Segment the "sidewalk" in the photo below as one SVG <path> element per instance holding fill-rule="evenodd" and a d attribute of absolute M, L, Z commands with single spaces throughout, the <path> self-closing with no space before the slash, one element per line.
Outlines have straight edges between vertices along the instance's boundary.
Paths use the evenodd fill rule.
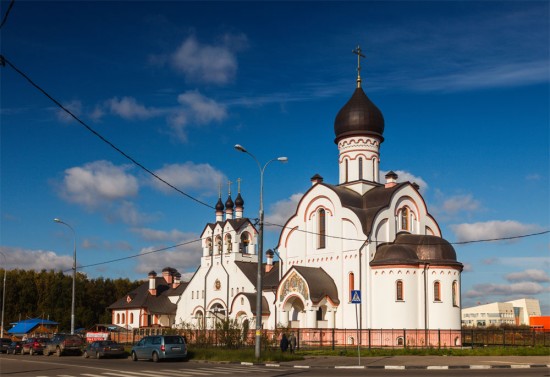
<path fill-rule="evenodd" d="M 478 369 L 501 368 L 550 368 L 550 356 L 398 356 L 376 357 L 360 357 L 326 356 L 317 356 L 315 357 L 307 357 L 303 360 L 287 362 L 282 362 L 276 365 L 285 366 L 292 366 L 296 368 L 343 368 L 388 369 Z M 267 362 L 265 366 L 271 366 Z"/>

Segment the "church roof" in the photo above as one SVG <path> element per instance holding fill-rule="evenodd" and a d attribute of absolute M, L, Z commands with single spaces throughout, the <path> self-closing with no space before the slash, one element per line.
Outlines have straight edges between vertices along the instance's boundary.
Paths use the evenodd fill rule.
<path fill-rule="evenodd" d="M 381 210 L 388 207 L 395 192 L 404 186 L 411 184 L 407 182 L 403 182 L 389 188 L 387 188 L 382 185 L 373 188 L 362 195 L 353 190 L 343 186 L 339 186 L 322 183 L 321 184 L 335 192 L 338 196 L 343 206 L 353 211 L 358 217 L 362 224 L 364 233 L 368 235 L 371 232 L 375 217 Z"/>
<path fill-rule="evenodd" d="M 156 296 L 150 294 L 149 289 L 149 282 L 147 281 L 106 308 L 111 310 L 120 309 L 145 308 L 151 313 L 156 314 L 175 314 L 176 312 L 177 305 L 170 301 L 169 296 L 177 296 L 181 295 L 187 286 L 189 282 L 182 282 L 177 288 L 172 288 L 172 285 L 167 284 L 165 279 L 162 277 L 155 278 L 156 290 L 157 291 Z"/>
<path fill-rule="evenodd" d="M 252 313 L 256 313 L 257 294 L 255 293 L 240 293 L 240 295 L 242 295 L 246 297 L 249 302 Z M 269 306 L 267 299 L 263 296 L 262 297 L 262 315 L 270 315 L 270 311 Z M 238 297 L 236 295 L 235 299 Z"/>
<path fill-rule="evenodd" d="M 428 263 L 434 265 L 454 265 L 462 267 L 461 263 L 457 261 L 456 253 L 452 245 L 443 238 L 431 235 L 420 235 L 405 233 L 399 233 L 393 243 L 386 243 L 378 246 L 374 259 L 370 262 L 370 266 L 400 264 L 411 264 Z"/>
<path fill-rule="evenodd" d="M 279 280 L 279 269 L 280 265 L 278 262 L 274 262 L 271 270 L 263 275 L 262 285 L 263 289 L 271 289 L 278 286 Z M 257 285 L 257 263 L 253 262 L 249 262 L 235 261 L 235 265 L 238 267 L 251 283 L 255 286 Z M 265 269 L 265 264 L 261 267 Z"/>
<path fill-rule="evenodd" d="M 384 119 L 382 113 L 376 106 L 367 96 L 361 87 L 355 89 L 351 98 L 342 108 L 337 115 L 334 122 L 335 142 L 338 143 L 338 141 L 345 137 L 360 135 L 372 135 L 378 137 L 383 141 L 384 123 Z"/>
<path fill-rule="evenodd" d="M 212 229 L 214 229 L 218 223 L 223 229 L 226 223 L 229 223 L 234 230 L 237 231 L 247 223 L 253 224 L 252 223 L 249 218 L 235 218 L 233 219 L 229 219 L 212 223 L 207 223 L 204 229 L 203 230 L 202 234 L 204 234 L 204 232 L 207 228 Z"/>
<path fill-rule="evenodd" d="M 337 304 L 341 303 L 338 297 L 338 290 L 334 281 L 328 273 L 324 269 L 317 267 L 293 266 L 292 268 L 296 270 L 304 279 L 308 283 L 310 298 L 312 302 L 317 303 L 328 296 L 333 303 Z"/>

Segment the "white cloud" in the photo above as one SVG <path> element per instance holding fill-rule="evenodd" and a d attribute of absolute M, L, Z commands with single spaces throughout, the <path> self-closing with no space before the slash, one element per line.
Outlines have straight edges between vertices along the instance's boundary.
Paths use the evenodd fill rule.
<path fill-rule="evenodd" d="M 174 136 L 181 141 L 187 141 L 186 127 L 193 125 L 204 125 L 215 121 L 219 122 L 223 120 L 227 117 L 227 113 L 226 106 L 215 101 L 201 94 L 197 91 L 188 91 L 179 95 L 177 100 L 180 105 L 176 110 L 172 111 L 168 118 L 168 122 L 172 129 Z"/>
<path fill-rule="evenodd" d="M 147 119 L 156 115 L 159 113 L 159 110 L 151 108 L 148 108 L 143 105 L 137 103 L 136 99 L 132 97 L 123 97 L 119 100 L 118 96 L 110 99 L 106 102 L 109 109 L 112 113 L 117 115 L 125 119 Z"/>
<path fill-rule="evenodd" d="M 182 246 L 172 249 L 155 252 L 153 251 L 163 249 L 163 246 L 145 248 L 139 253 L 143 256 L 138 257 L 138 263 L 136 267 L 136 272 L 144 275 L 148 273 L 149 271 L 154 270 L 158 273 L 165 267 L 171 267 L 177 269 L 182 275 L 187 272 L 194 271 L 199 267 L 202 254 L 201 242 L 197 241 L 184 246 Z"/>
<path fill-rule="evenodd" d="M 72 256 L 58 256 L 54 251 L 22 249 L 24 248 L 0 246 L 0 250 L 6 257 L 6 262 L 5 267 L 8 269 L 22 269 L 39 271 L 43 269 L 49 270 L 64 271 L 72 268 L 73 259 Z"/>
<path fill-rule="evenodd" d="M 454 215 L 460 212 L 470 212 L 479 210 L 480 206 L 480 202 L 474 199 L 471 194 L 466 195 L 459 195 L 453 196 L 447 199 L 443 202 L 442 209 L 444 212 L 450 215 Z"/>
<path fill-rule="evenodd" d="M 270 210 L 266 217 L 265 224 L 266 222 L 266 229 L 273 230 L 280 233 L 281 227 L 270 227 L 268 223 L 274 224 L 282 226 L 286 224 L 287 221 L 296 211 L 298 203 L 302 197 L 304 193 L 295 193 L 290 198 L 279 201 L 270 206 Z"/>
<path fill-rule="evenodd" d="M 179 243 L 187 239 L 197 239 L 201 237 L 193 233 L 187 233 L 174 229 L 170 231 L 166 231 L 158 230 L 147 228 L 135 228 L 131 231 L 140 235 L 144 240 L 158 242 L 169 242 Z"/>
<path fill-rule="evenodd" d="M 138 184 L 135 177 L 127 173 L 129 166 L 116 166 L 108 161 L 97 161 L 86 164 L 81 167 L 75 167 L 65 170 L 65 176 L 62 183 L 61 194 L 63 198 L 71 202 L 80 204 L 92 208 L 103 202 L 107 202 L 117 200 L 136 195 L 138 191 Z"/>
<path fill-rule="evenodd" d="M 508 220 L 506 221 L 492 221 L 472 223 L 456 224 L 450 225 L 450 227 L 459 242 L 478 240 L 497 239 L 524 235 L 539 231 L 540 227 L 533 224 L 523 224 L 516 221 Z"/>
<path fill-rule="evenodd" d="M 171 164 L 163 166 L 161 169 L 154 171 L 158 176 L 180 189 L 184 191 L 194 190 L 200 190 L 201 193 L 206 195 L 217 192 L 219 182 L 224 182 L 228 180 L 224 174 L 208 164 L 195 164 L 192 162 L 187 162 L 183 164 Z M 150 181 L 155 188 L 165 193 L 173 193 L 174 190 L 158 180 L 155 179 Z"/>
<path fill-rule="evenodd" d="M 500 296 L 530 296 L 542 293 L 546 289 L 541 285 L 534 282 L 518 282 L 520 283 L 508 284 L 480 284 L 474 285 L 472 289 L 466 292 L 465 296 L 469 298 L 485 297 L 493 295 Z"/>
<path fill-rule="evenodd" d="M 238 66 L 235 52 L 243 47 L 246 42 L 246 37 L 242 35 L 238 38 L 227 36 L 222 44 L 216 45 L 210 45 L 200 44 L 197 40 L 195 36 L 188 37 L 172 55 L 170 58 L 171 65 L 177 70 L 184 74 L 188 81 L 221 84 L 226 84 L 234 79 Z"/>
<path fill-rule="evenodd" d="M 530 269 L 519 272 L 511 273 L 506 275 L 505 278 L 509 281 L 529 281 L 542 283 L 545 282 L 550 282 L 550 275 L 546 271 L 537 269 Z"/>
<path fill-rule="evenodd" d="M 64 107 L 68 109 L 71 113 L 78 117 L 82 114 L 82 110 L 83 106 L 81 101 L 77 100 L 74 100 L 67 103 L 63 104 Z M 74 120 L 74 118 L 65 111 L 61 109 L 60 109 L 58 110 L 57 111 L 57 116 L 58 120 L 59 120 L 66 123 L 70 122 Z"/>

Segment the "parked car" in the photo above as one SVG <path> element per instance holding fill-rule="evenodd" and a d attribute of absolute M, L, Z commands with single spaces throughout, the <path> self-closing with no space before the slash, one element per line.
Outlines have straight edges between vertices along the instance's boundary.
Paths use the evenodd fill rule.
<path fill-rule="evenodd" d="M 49 340 L 48 338 L 44 337 L 32 337 L 24 341 L 22 345 L 21 354 L 27 354 L 31 355 L 43 353 L 45 347 Z"/>
<path fill-rule="evenodd" d="M 139 359 L 150 359 L 156 362 L 162 359 L 179 359 L 184 360 L 187 356 L 187 346 L 185 340 L 182 336 L 172 335 L 159 335 L 157 336 L 147 336 L 143 338 L 135 345 L 131 348 L 131 357 L 133 361 L 137 361 Z"/>
<path fill-rule="evenodd" d="M 87 345 L 84 351 L 83 356 L 86 358 L 90 357 L 94 357 L 98 359 L 102 357 L 125 357 L 126 353 L 123 345 L 111 340 L 106 340 L 102 341 L 95 341 Z"/>
<path fill-rule="evenodd" d="M 82 351 L 83 341 L 81 337 L 77 335 L 65 334 L 58 333 L 54 335 L 52 339 L 49 341 L 44 349 L 44 355 L 47 356 L 53 353 L 57 356 L 60 356 L 68 354 L 81 355 Z"/>
<path fill-rule="evenodd" d="M 8 346 L 11 344 L 12 340 L 8 338 L 0 338 L 0 353 L 7 353 Z"/>
<path fill-rule="evenodd" d="M 9 354 L 13 354 L 14 355 L 18 353 L 22 353 L 22 348 L 23 342 L 21 341 L 15 341 L 11 342 L 7 349 L 7 353 Z"/>

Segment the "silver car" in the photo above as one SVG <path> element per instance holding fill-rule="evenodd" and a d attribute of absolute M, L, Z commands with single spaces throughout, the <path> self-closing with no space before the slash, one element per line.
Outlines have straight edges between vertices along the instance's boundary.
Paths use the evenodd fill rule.
<path fill-rule="evenodd" d="M 137 361 L 139 359 L 147 359 L 156 362 L 162 359 L 177 359 L 184 360 L 187 356 L 187 347 L 184 339 L 182 336 L 174 335 L 159 335 L 157 336 L 147 336 L 143 338 L 135 345 L 131 348 L 131 357 L 133 361 Z"/>

